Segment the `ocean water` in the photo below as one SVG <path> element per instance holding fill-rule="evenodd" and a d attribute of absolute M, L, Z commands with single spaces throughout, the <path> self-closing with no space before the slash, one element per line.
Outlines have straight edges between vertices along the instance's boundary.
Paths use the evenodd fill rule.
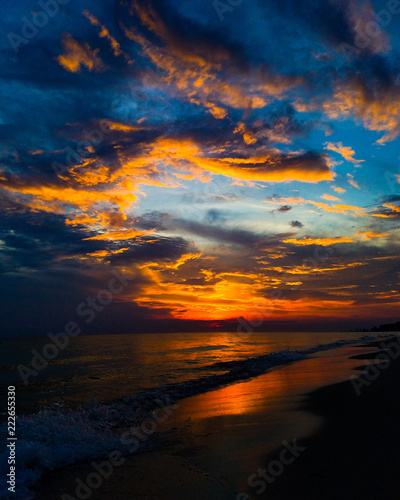
<path fill-rule="evenodd" d="M 24 384 L 17 368 L 20 365 L 30 366 L 33 357 L 32 350 L 42 352 L 49 339 L 45 338 L 1 340 L 0 367 L 0 380 L 3 388 L 13 384 L 17 388 L 18 410 L 22 414 L 35 412 L 52 403 L 63 401 L 70 407 L 75 407 L 91 400 L 106 402 L 140 393 L 147 390 L 168 384 L 186 381 L 209 375 L 219 374 L 226 367 L 225 363 L 247 359 L 288 350 L 294 351 L 356 338 L 356 333 L 254 333 L 244 338 L 235 333 L 171 333 L 167 334 L 112 335 L 90 336 L 71 338 L 68 347 L 60 351 L 57 357 L 35 376 L 29 377 L 28 384 Z"/>
<path fill-rule="evenodd" d="M 360 339 L 359 333 L 255 333 L 244 336 L 233 333 L 188 333 L 92 336 L 71 338 L 69 345 L 35 375 L 30 376 L 25 385 L 18 371 L 18 367 L 30 365 L 33 355 L 32 350 L 42 353 L 44 346 L 50 342 L 48 338 L 1 340 L 0 377 L 3 389 L 11 385 L 16 387 L 18 421 L 17 426 L 17 474 L 18 494 L 12 498 L 34 498 L 30 490 L 46 471 L 81 461 L 107 457 L 113 449 L 129 454 L 129 448 L 121 440 L 121 433 L 129 427 L 138 425 L 152 414 L 159 401 L 173 402 L 185 397 L 207 391 L 225 384 L 237 383 L 288 363 L 303 359 L 314 352 L 337 347 Z M 0 444 L 0 471 L 3 478 L 8 469 L 6 443 L 4 438 Z M 1 425 L 1 435 L 7 436 L 6 423 Z M 3 484 L 0 498 L 7 498 Z M 3 422 L 6 416 L 4 411 L 1 415 Z"/>

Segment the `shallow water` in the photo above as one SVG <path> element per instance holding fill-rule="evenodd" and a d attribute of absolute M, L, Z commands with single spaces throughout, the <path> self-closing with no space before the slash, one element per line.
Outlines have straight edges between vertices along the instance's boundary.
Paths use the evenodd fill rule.
<path fill-rule="evenodd" d="M 17 387 L 18 409 L 21 414 L 40 410 L 45 405 L 63 400 L 73 407 L 91 400 L 108 401 L 139 393 L 146 390 L 167 384 L 180 382 L 218 373 L 224 368 L 217 363 L 224 363 L 287 350 L 301 350 L 338 341 L 356 338 L 360 334 L 350 333 L 255 333 L 243 337 L 235 333 L 212 333 L 180 333 L 90 336 L 71 338 L 68 346 L 64 349 L 36 376 L 29 377 L 28 386 L 24 384 L 17 369 L 18 365 L 30 366 L 33 356 L 32 349 L 42 353 L 45 345 L 50 341 L 46 338 L 2 340 L 0 359 L 0 381 L 3 387 L 13 385 Z"/>

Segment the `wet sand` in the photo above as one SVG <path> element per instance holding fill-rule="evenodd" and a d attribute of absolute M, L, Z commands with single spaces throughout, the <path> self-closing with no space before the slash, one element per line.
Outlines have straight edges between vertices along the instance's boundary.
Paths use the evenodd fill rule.
<path fill-rule="evenodd" d="M 161 500 L 245 499 L 245 492 L 252 498 L 326 498 L 323 483 L 327 472 L 336 470 L 337 462 L 354 470 L 357 465 L 351 465 L 346 456 L 331 454 L 326 464 L 319 464 L 324 440 L 328 436 L 332 442 L 351 441 L 354 431 L 346 431 L 364 418 L 369 434 L 373 434 L 367 415 L 357 415 L 358 407 L 353 408 L 347 399 L 359 400 L 351 386 L 351 391 L 343 392 L 342 385 L 330 385 L 348 379 L 350 375 L 361 373 L 353 369 L 361 362 L 350 357 L 357 354 L 374 352 L 377 348 L 372 345 L 355 347 L 349 346 L 314 354 L 312 358 L 294 363 L 249 380 L 180 401 L 178 408 L 150 439 L 157 439 L 159 450 L 131 455 L 89 496 L 95 500 L 107 500 L 111 498 Z M 292 442 L 296 437 L 300 446 L 307 442 L 307 450 L 271 484 L 261 496 L 248 485 L 248 478 L 261 467 L 265 467 L 281 448 L 283 441 Z M 94 470 L 90 464 L 79 464 L 48 474 L 37 491 L 37 497 L 44 500 L 62 498 L 63 492 L 75 497 L 76 478 L 84 479 Z M 364 456 L 356 449 L 350 459 L 355 462 Z M 331 426 L 334 419 L 342 434 L 337 437 L 338 430 Z M 317 388 L 321 388 L 311 396 L 304 396 Z M 375 428 L 375 437 L 379 434 L 379 427 Z M 341 494 L 343 498 L 358 498 Z M 369 449 L 369 453 L 373 461 L 373 451 Z M 365 441 L 370 442 L 369 436 L 364 436 Z M 298 496 L 299 490 L 304 496 Z"/>
<path fill-rule="evenodd" d="M 324 424 L 318 432 L 304 440 L 302 444 L 307 448 L 289 468 L 268 487 L 262 495 L 252 494 L 254 498 L 279 500 L 292 498 L 308 500 L 312 499 L 377 500 L 398 497 L 400 489 L 400 362 L 391 360 L 386 368 L 377 370 L 378 376 L 367 385 L 360 386 L 358 396 L 351 380 L 316 390 L 310 394 L 305 404 L 304 409 L 324 418 Z M 355 360 L 367 359 L 367 364 L 358 368 L 371 370 L 371 363 L 376 357 L 376 352 L 383 352 L 378 348 L 382 341 L 369 344 L 375 352 L 368 355 L 354 356 Z M 264 464 L 268 463 L 274 454 L 265 457 Z"/>

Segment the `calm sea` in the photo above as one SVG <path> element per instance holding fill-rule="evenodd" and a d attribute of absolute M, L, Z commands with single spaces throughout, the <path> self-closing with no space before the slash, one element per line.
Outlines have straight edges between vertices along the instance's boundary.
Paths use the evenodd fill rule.
<path fill-rule="evenodd" d="M 70 406 L 77 406 L 93 399 L 104 402 L 132 395 L 167 384 L 181 382 L 219 373 L 224 369 L 224 363 L 258 357 L 262 355 L 289 350 L 294 351 L 356 338 L 362 335 L 353 333 L 255 333 L 242 337 L 235 333 L 178 333 L 86 336 L 71 338 L 69 344 L 36 375 L 28 376 L 28 385 L 24 384 L 18 370 L 19 365 L 31 366 L 33 350 L 43 353 L 43 347 L 49 342 L 49 338 L 7 339 L 1 341 L 0 365 L 0 381 L 3 388 L 13 384 L 17 389 L 19 413 L 28 413 L 36 411 L 51 403 L 63 400 Z"/>

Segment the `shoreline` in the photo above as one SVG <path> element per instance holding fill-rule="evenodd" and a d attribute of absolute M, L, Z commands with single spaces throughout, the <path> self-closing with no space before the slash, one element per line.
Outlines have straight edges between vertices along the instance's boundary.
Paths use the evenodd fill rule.
<path fill-rule="evenodd" d="M 28 367 L 35 350 L 40 350 L 40 345 L 33 343 L 26 345 L 23 351 L 15 345 L 10 346 L 11 358 L 2 371 L 2 382 L 6 387 L 12 385 L 18 388 L 19 415 L 32 415 L 48 407 L 61 405 L 67 411 L 87 406 L 89 400 L 111 405 L 135 395 L 143 398 L 146 391 L 153 398 L 152 391 L 164 388 L 168 391 L 178 392 L 177 397 L 187 396 L 202 392 L 205 384 L 212 390 L 220 385 L 251 377 L 267 370 L 269 365 L 279 364 L 286 359 L 279 360 L 279 353 L 289 358 L 297 352 L 303 358 L 306 351 L 317 346 L 343 342 L 364 341 L 364 337 L 355 337 L 353 333 L 332 335 L 328 333 L 320 334 L 308 333 L 303 336 L 282 335 L 273 332 L 269 334 L 254 335 L 254 339 L 243 339 L 224 333 L 217 338 L 209 339 L 202 334 L 186 339 L 184 335 L 173 336 L 165 335 L 161 339 L 146 335 L 129 337 L 130 343 L 126 345 L 124 335 L 117 335 L 114 344 L 110 343 L 112 336 L 107 336 L 107 342 L 103 344 L 104 336 L 75 337 L 63 355 L 53 361 L 25 386 L 16 366 Z M 172 363 L 172 372 L 156 368 L 155 372 L 147 369 L 149 353 L 154 362 L 161 366 L 165 360 L 162 353 L 170 353 L 166 360 Z M 182 351 L 188 352 L 189 358 L 204 343 L 206 348 L 199 351 L 199 363 L 188 365 Z M 133 374 L 126 355 L 127 349 L 133 356 L 138 350 L 138 367 Z M 195 391 L 182 393 L 182 385 L 188 381 Z M 122 357 L 122 369 L 117 369 L 111 359 Z M 235 360 L 234 353 L 238 345 L 242 345 Z M 155 340 L 158 347 L 153 355 Z M 194 388 L 196 377 L 199 384 Z M 77 374 L 74 366 L 80 367 Z M 91 353 L 90 358 L 86 356 L 87 351 Z M 208 352 L 212 357 L 207 361 Z M 247 351 L 243 357 L 241 350 Z"/>
<path fill-rule="evenodd" d="M 400 486 L 400 476 L 398 472 L 398 466 L 400 462 L 400 434 L 398 430 L 400 423 L 400 359 L 391 359 L 390 363 L 375 370 L 371 368 L 373 362 L 383 351 L 380 346 L 382 343 L 389 344 L 392 338 L 369 342 L 369 347 L 374 347 L 374 352 L 352 356 L 352 360 L 368 362 L 354 367 L 365 382 L 361 385 L 349 380 L 317 389 L 308 394 L 304 405 L 299 409 L 323 418 L 323 425 L 315 434 L 301 439 L 301 444 L 306 448 L 275 482 L 268 485 L 265 492 L 258 494 L 253 490 L 249 490 L 252 499 L 262 499 L 284 500 L 292 498 L 303 500 L 324 498 L 324 500 L 353 499 L 377 500 L 394 497 Z M 269 463 L 277 452 L 265 456 L 265 464 Z M 366 369 L 370 371 L 370 381 L 365 378 Z M 396 344 L 400 347 L 398 337 L 393 337 Z"/>
<path fill-rule="evenodd" d="M 271 451 L 284 439 L 289 439 L 294 435 L 313 435 L 322 426 L 322 418 L 304 412 L 303 404 L 306 392 L 346 378 L 358 363 L 350 358 L 356 348 L 370 352 L 369 341 L 315 353 L 310 357 L 245 381 L 181 400 L 182 405 L 158 436 L 164 445 L 160 449 L 128 456 L 123 467 L 115 469 L 113 476 L 105 481 L 102 487 L 92 492 L 92 499 L 106 500 L 116 489 L 120 495 L 133 494 L 125 498 L 147 498 L 156 500 L 192 498 L 229 499 L 235 500 L 240 491 L 245 491 L 246 480 L 250 473 L 263 463 L 266 450 Z M 73 484 L 77 477 L 85 477 L 94 470 L 89 463 L 80 463 L 46 474 L 43 483 L 37 487 L 38 498 L 48 499 L 62 498 L 63 493 L 73 494 Z M 169 496 L 164 492 L 174 481 L 181 484 L 183 494 Z M 168 475 L 160 478 L 156 469 L 166 470 Z M 260 433 L 265 445 L 260 445 Z M 250 498 L 262 498 L 257 494 Z"/>

